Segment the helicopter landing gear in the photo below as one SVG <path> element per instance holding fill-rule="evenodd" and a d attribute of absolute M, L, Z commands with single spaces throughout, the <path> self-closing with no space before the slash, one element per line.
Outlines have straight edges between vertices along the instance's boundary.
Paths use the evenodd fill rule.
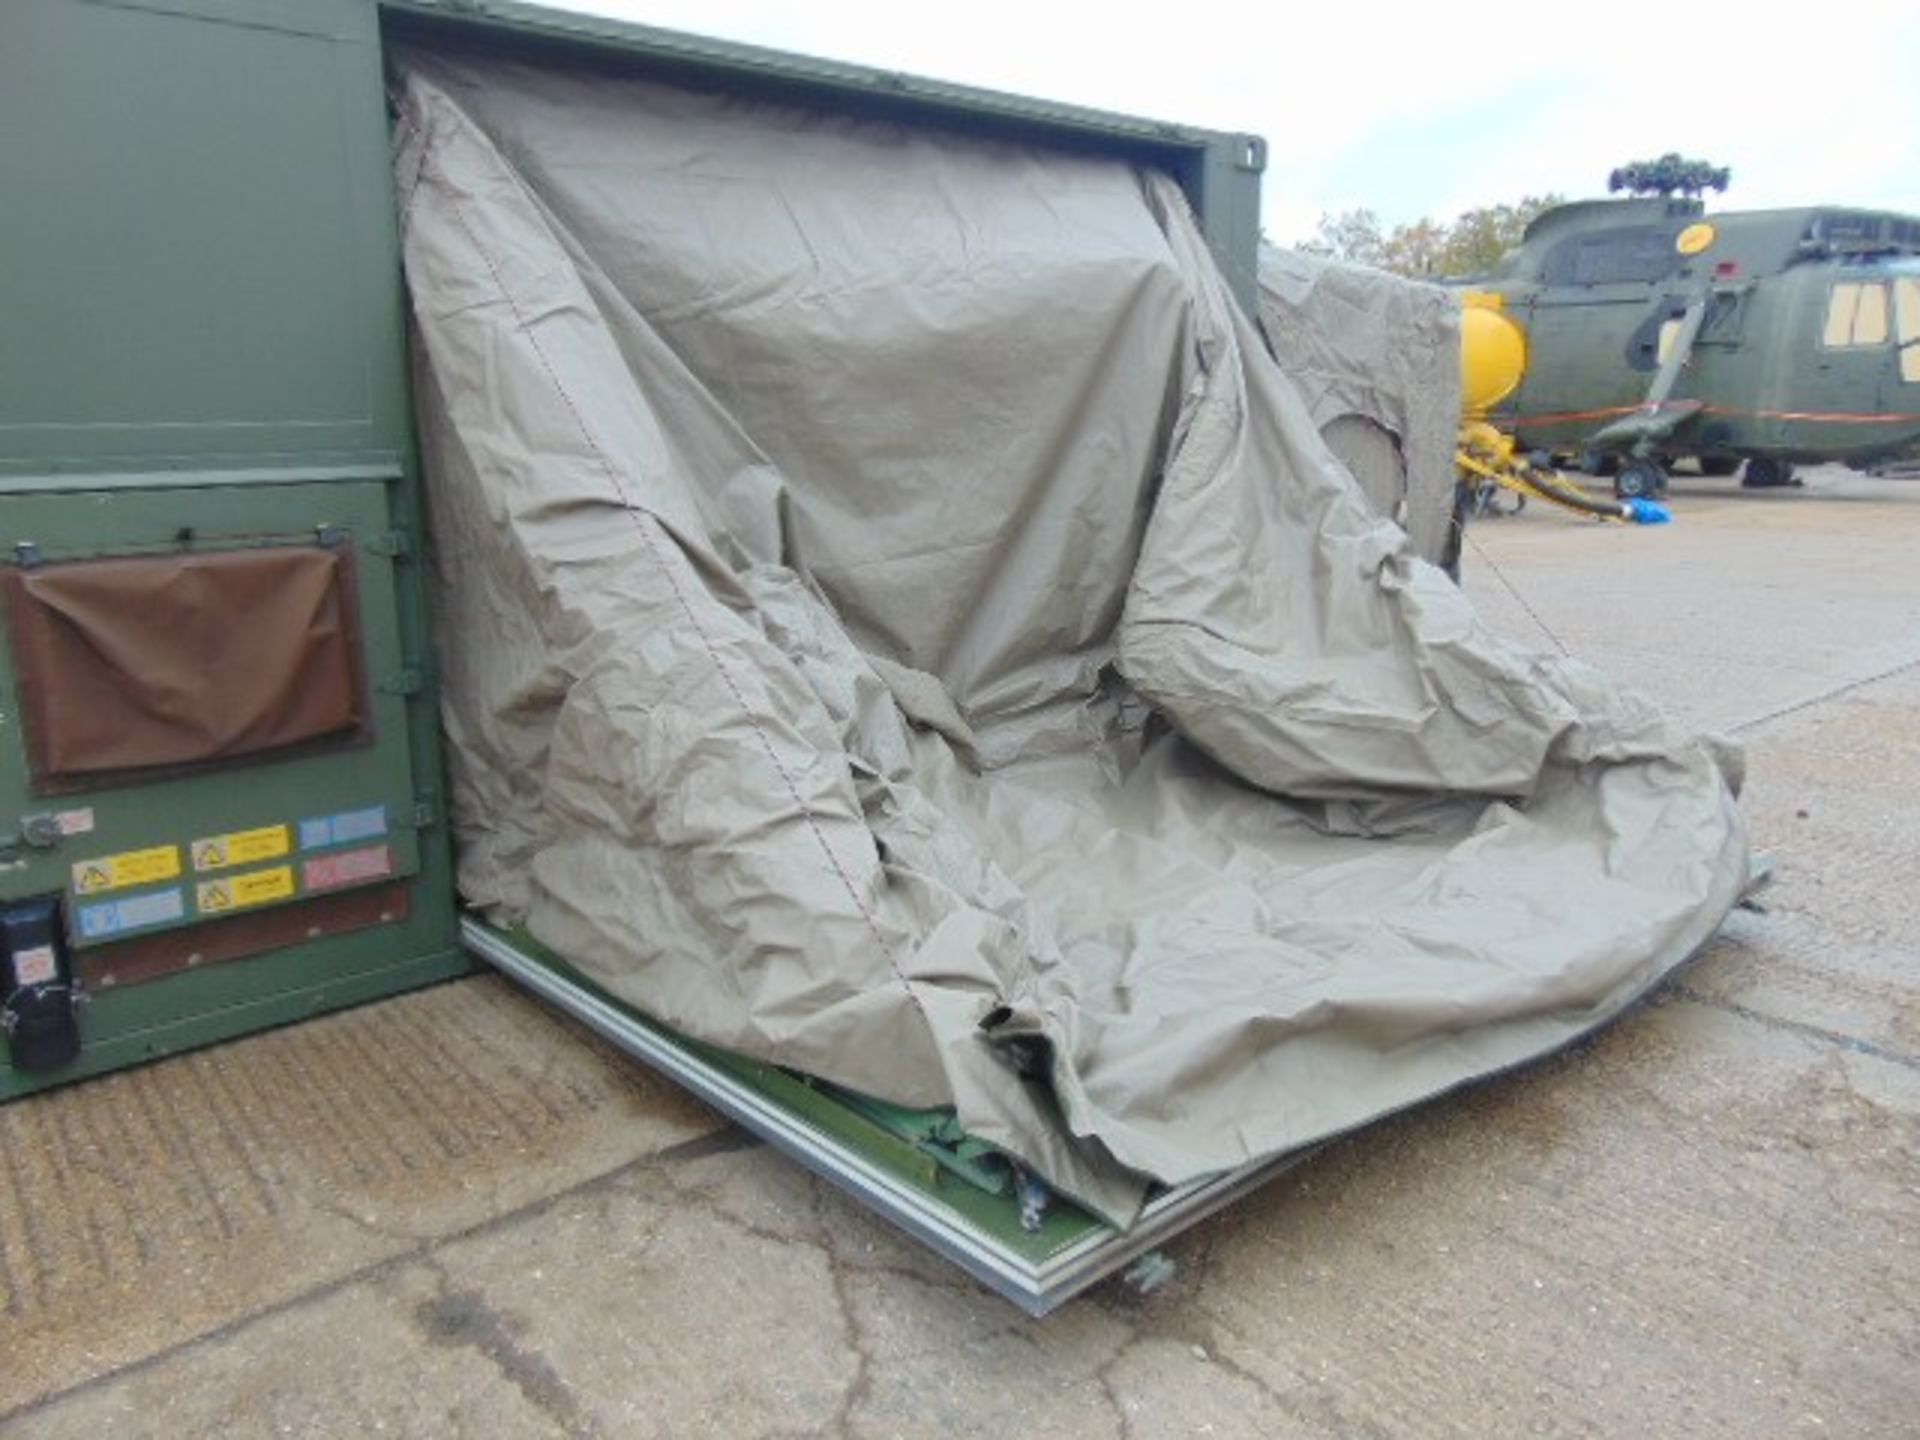
<path fill-rule="evenodd" d="M 1657 463 L 1645 459 L 1632 459 L 1623 463 L 1614 478 L 1614 494 L 1621 499 L 1654 499 L 1668 489 L 1668 477 Z"/>
<path fill-rule="evenodd" d="M 1773 488 L 1797 486 L 1802 483 L 1793 473 L 1794 467 L 1788 462 L 1755 456 L 1747 461 L 1741 483 L 1744 488 Z"/>
<path fill-rule="evenodd" d="M 1701 455 L 1696 459 L 1702 476 L 1713 478 L 1723 478 L 1733 475 L 1741 463 L 1737 456 L 1723 455 Z"/>
<path fill-rule="evenodd" d="M 1527 497 L 1523 494 L 1509 492 L 1493 482 L 1483 480 L 1473 485 L 1468 492 L 1467 508 L 1472 516 L 1488 518 L 1500 518 L 1519 514 L 1526 507 Z"/>

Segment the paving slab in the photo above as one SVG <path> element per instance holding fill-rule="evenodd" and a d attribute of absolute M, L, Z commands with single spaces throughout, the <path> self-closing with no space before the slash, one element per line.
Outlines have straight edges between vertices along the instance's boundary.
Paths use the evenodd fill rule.
<path fill-rule="evenodd" d="M 185 1435 L 307 1437 L 443 1435 L 478 1440 L 561 1440 L 569 1434 L 563 1405 L 541 1394 L 558 1395 L 557 1382 L 519 1347 L 496 1316 L 482 1310 L 429 1267 L 410 1264 L 380 1271 L 353 1286 L 338 1287 L 234 1328 L 158 1363 L 141 1366 L 75 1394 L 63 1404 L 17 1418 L 6 1427 L 10 1440 L 32 1440 L 81 1434 L 118 1440 L 174 1440 Z"/>
<path fill-rule="evenodd" d="M 720 1127 L 718 1116 L 490 977 L 477 977 L 55 1091 L 0 1109 L 0 1307 L 7 1336 L 0 1371 L 0 1430 L 8 1411 L 311 1292 Z"/>

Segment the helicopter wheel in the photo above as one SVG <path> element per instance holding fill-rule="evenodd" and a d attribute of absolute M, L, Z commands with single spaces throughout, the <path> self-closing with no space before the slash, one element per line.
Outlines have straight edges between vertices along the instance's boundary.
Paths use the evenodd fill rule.
<path fill-rule="evenodd" d="M 1665 491 L 1668 479 L 1658 465 L 1646 460 L 1633 460 L 1623 464 L 1614 479 L 1614 493 L 1619 499 L 1651 498 Z"/>
<path fill-rule="evenodd" d="M 1741 483 L 1744 488 L 1776 488 L 1797 485 L 1798 481 L 1793 474 L 1793 467 L 1790 463 L 1757 456 L 1747 461 Z"/>

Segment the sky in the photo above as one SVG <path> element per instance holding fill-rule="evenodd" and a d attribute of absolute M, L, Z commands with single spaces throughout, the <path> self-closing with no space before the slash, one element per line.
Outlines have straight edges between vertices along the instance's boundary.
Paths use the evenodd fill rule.
<path fill-rule="evenodd" d="M 983 0 L 942 5 L 856 0 L 546 0 L 575 10 L 1181 123 L 1262 134 L 1271 147 L 1263 198 L 1265 230 L 1282 243 L 1310 237 L 1321 215 L 1368 206 L 1389 225 L 1548 192 L 1601 195 L 1611 168 L 1673 150 L 1732 168 L 1733 184 L 1719 206 L 1747 208 L 1826 202 L 1920 211 L 1920 4 L 1913 0 L 1857 0 L 1811 7 L 1689 0 L 1481 0 L 1476 4 L 1260 4 L 1255 0 L 1182 0 L 1153 7 Z"/>

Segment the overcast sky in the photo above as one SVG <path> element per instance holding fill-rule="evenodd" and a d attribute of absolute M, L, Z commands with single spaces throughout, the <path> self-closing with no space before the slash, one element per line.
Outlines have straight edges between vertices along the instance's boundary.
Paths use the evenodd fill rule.
<path fill-rule="evenodd" d="M 1743 208 L 1831 201 L 1920 211 L 1920 0 L 1859 0 L 1803 6 L 1722 0 L 1543 0 L 1419 5 L 1178 0 L 1149 7 L 982 0 L 943 4 L 834 0 L 548 0 L 569 8 L 945 79 L 1266 137 L 1265 226 L 1276 240 L 1306 238 L 1322 213 L 1367 205 L 1390 224 L 1537 193 L 1600 194 L 1614 165 L 1674 149 L 1732 167 L 1734 183 L 1722 204 Z"/>

